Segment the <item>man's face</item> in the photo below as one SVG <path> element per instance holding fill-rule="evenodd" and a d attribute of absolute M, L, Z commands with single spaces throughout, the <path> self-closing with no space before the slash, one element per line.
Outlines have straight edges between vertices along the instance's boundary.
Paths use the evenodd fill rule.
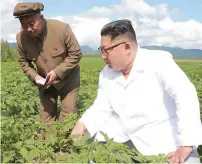
<path fill-rule="evenodd" d="M 34 37 L 36 36 L 42 31 L 43 27 L 43 16 L 39 14 L 35 15 L 33 15 L 22 17 L 20 18 L 20 22 L 23 30 L 27 32 L 29 36 Z"/>
<path fill-rule="evenodd" d="M 125 45 L 126 45 L 126 41 L 123 40 L 125 39 L 119 39 L 111 40 L 111 37 L 109 36 L 102 36 L 101 39 L 101 47 L 99 49 L 101 52 L 101 57 L 109 67 L 116 71 L 120 71 L 125 69 L 127 62 L 127 54 L 126 56 L 127 51 Z"/>

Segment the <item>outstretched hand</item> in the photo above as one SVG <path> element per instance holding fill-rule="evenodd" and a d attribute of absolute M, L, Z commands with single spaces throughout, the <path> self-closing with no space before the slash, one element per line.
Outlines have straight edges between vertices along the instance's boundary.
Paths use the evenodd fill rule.
<path fill-rule="evenodd" d="M 193 146 L 181 146 L 181 147 L 176 150 L 177 151 L 172 152 L 167 155 L 170 160 L 170 163 L 184 163 L 186 159 L 190 154 L 193 150 Z"/>

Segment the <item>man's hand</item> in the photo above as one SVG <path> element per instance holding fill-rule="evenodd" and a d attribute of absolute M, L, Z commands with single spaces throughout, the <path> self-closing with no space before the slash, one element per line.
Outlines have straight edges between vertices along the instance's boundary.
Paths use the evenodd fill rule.
<path fill-rule="evenodd" d="M 170 163 L 184 163 L 186 158 L 188 157 L 193 150 L 193 146 L 182 146 L 179 148 L 174 152 L 172 152 L 167 155 L 170 160 Z"/>
<path fill-rule="evenodd" d="M 57 78 L 57 75 L 53 70 L 49 72 L 46 77 L 47 80 L 46 81 L 45 86 L 49 87 Z"/>
<path fill-rule="evenodd" d="M 71 133 L 73 135 L 77 134 L 78 135 L 83 135 L 86 130 L 87 132 L 87 130 L 84 124 L 83 123 L 78 121 L 74 127 Z M 81 138 L 82 137 L 77 137 L 79 138 L 74 139 L 74 142 L 80 140 Z"/>

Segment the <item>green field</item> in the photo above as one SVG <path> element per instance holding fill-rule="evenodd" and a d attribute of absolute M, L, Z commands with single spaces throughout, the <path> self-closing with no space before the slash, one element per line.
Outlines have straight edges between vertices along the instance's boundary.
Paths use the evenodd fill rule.
<path fill-rule="evenodd" d="M 165 159 L 160 155 L 159 156 L 143 157 L 134 150 L 130 150 L 124 146 L 110 141 L 105 145 L 97 143 L 86 144 L 86 138 L 75 144 L 73 144 L 69 136 L 70 133 L 76 121 L 80 116 L 92 103 L 96 95 L 99 73 L 102 69 L 104 65 L 103 61 L 97 57 L 86 57 L 81 60 L 81 85 L 77 107 L 79 111 L 78 115 L 72 114 L 66 119 L 64 123 L 60 123 L 56 122 L 51 128 L 44 127 L 44 125 L 40 123 L 38 115 L 39 101 L 37 89 L 19 69 L 18 63 L 10 62 L 1 63 L 2 72 L 1 75 L 1 120 L 1 155 L 2 163 L 22 163 L 33 162 L 42 163 L 49 162 L 53 163 L 60 162 L 71 162 L 69 163 L 77 162 L 77 163 L 93 161 L 97 163 L 108 163 L 106 162 L 115 163 L 127 163 L 131 162 L 131 153 L 136 153 L 136 161 L 143 162 L 164 162 Z M 194 84 L 197 90 L 200 103 L 201 115 L 202 120 L 202 60 L 183 60 L 177 59 L 176 61 Z M 39 128 L 45 128 L 51 134 L 49 139 L 45 140 L 41 139 L 39 135 Z M 202 155 L 202 151 L 199 149 L 201 157 Z M 60 103 L 57 108 L 60 109 Z"/>

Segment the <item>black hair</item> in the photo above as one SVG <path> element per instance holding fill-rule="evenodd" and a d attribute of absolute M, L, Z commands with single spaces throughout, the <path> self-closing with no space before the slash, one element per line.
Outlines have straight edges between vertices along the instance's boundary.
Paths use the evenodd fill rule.
<path fill-rule="evenodd" d="M 107 24 L 102 28 L 101 32 L 101 36 L 110 36 L 112 40 L 113 40 L 122 35 L 126 35 L 130 40 L 135 42 L 137 43 L 135 30 L 133 28 L 131 21 L 126 19 L 121 19 L 123 20 L 119 20 L 111 22 Z"/>

